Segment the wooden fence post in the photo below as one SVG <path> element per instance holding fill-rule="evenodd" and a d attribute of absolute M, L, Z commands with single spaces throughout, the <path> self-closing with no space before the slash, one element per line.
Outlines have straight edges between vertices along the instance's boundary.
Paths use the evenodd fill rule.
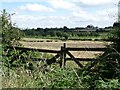
<path fill-rule="evenodd" d="M 62 67 L 63 63 L 63 47 L 61 45 L 61 49 L 60 58 L 60 67 Z"/>
<path fill-rule="evenodd" d="M 63 57 L 64 64 L 63 64 L 65 68 L 66 64 L 66 43 L 64 43 L 64 47 L 63 50 L 64 48 Z"/>
<path fill-rule="evenodd" d="M 61 47 L 61 51 L 60 62 L 60 67 L 65 67 L 66 65 L 66 43 L 63 43 L 65 44 Z"/>

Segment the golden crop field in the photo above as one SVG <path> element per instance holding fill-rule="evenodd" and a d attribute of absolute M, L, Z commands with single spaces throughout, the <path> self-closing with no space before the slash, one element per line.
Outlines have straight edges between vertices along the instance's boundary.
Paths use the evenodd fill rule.
<path fill-rule="evenodd" d="M 23 39 L 26 41 L 20 41 L 20 43 L 22 43 L 24 47 L 42 49 L 58 50 L 60 50 L 64 43 L 66 43 L 67 47 L 83 47 L 87 48 L 92 47 L 92 48 L 96 47 L 100 48 L 101 47 L 106 47 L 104 46 L 109 44 L 109 42 L 97 41 L 70 41 L 72 40 L 64 41 L 60 41 L 60 40 L 56 42 L 57 41 L 51 40 L 53 41 L 49 42 L 46 41 L 51 39 L 42 39 L 28 38 Z M 98 54 L 101 52 L 95 52 L 89 51 L 91 52 L 85 51 L 81 51 L 77 52 L 79 51 L 75 51 L 73 52 L 72 52 L 75 56 L 80 57 L 78 56 L 85 57 L 96 57 L 94 56 Z M 40 40 L 38 41 L 42 40 L 42 42 L 36 42 L 36 41 Z M 35 42 L 31 42 L 31 40 L 33 41 Z"/>
<path fill-rule="evenodd" d="M 63 43 L 66 43 L 67 47 L 104 47 L 104 46 L 109 44 L 109 42 L 99 41 L 71 41 L 73 40 L 63 41 L 57 40 L 57 41 L 50 39 L 40 39 L 30 38 L 26 38 L 22 40 L 26 40 L 24 41 L 20 41 L 20 43 L 21 43 L 26 47 L 38 48 L 47 49 L 53 49 L 57 50 L 60 49 L 61 46 L 63 46 Z"/>
<path fill-rule="evenodd" d="M 66 46 L 69 47 L 82 47 L 87 48 L 91 47 L 92 48 L 97 47 L 99 48 L 104 47 L 109 44 L 109 42 L 97 41 L 74 41 L 70 40 L 66 41 L 62 41 L 58 40 L 57 42 L 54 40 L 48 39 L 41 39 L 29 38 L 25 38 L 24 41 L 20 41 L 20 43 L 22 43 L 24 47 L 30 48 L 43 49 L 56 50 L 60 50 L 64 43 L 66 43 Z M 103 52 L 91 51 L 85 50 L 87 51 L 69 51 L 77 58 L 94 58 L 101 54 Z M 68 68 L 70 64 L 71 65 L 75 67 L 76 67 L 76 64 L 74 62 L 68 61 L 67 60 L 67 64 Z M 86 62 L 81 62 L 84 63 Z M 47 41 L 49 40 L 49 42 Z"/>

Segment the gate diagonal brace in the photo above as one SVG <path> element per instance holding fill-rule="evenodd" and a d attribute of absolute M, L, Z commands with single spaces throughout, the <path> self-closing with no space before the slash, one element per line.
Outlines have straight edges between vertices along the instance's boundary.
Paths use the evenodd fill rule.
<path fill-rule="evenodd" d="M 71 57 L 71 59 L 75 61 L 76 65 L 77 63 L 79 67 L 83 68 L 83 66 L 72 54 L 67 50 L 66 49 L 67 54 Z"/>
<path fill-rule="evenodd" d="M 40 69 L 46 67 L 48 66 L 46 65 L 51 65 L 51 64 L 56 62 L 56 59 L 60 57 L 60 53 L 59 53 L 52 58 L 48 60 L 46 60 L 46 64 L 45 64 L 38 68 Z"/>
<path fill-rule="evenodd" d="M 56 59 L 60 57 L 60 53 L 59 53 L 52 58 L 46 61 L 47 64 L 49 65 L 56 62 Z"/>

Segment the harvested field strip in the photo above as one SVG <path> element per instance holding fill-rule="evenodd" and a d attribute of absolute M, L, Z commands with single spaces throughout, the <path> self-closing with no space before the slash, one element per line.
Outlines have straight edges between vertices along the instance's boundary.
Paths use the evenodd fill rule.
<path fill-rule="evenodd" d="M 63 41 L 59 42 L 28 42 L 20 41 L 20 43 L 21 43 L 26 47 L 40 48 L 43 49 L 58 49 L 59 50 L 62 45 L 63 47 L 63 43 L 66 43 L 67 45 L 67 47 L 92 47 L 90 48 L 95 47 L 101 47 L 99 48 L 104 47 L 106 47 L 104 46 L 109 44 L 109 42 L 105 42 L 93 41 L 71 41 L 61 42 Z"/>

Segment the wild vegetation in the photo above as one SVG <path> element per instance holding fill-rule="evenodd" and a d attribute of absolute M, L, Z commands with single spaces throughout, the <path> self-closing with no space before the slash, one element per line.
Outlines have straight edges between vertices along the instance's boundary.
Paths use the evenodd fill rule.
<path fill-rule="evenodd" d="M 4 9 L 0 17 L 2 21 L 2 37 L 3 35 L 2 42 L 2 48 L 3 46 L 2 53 L 2 70 L 3 74 L 2 75 L 2 82 L 3 88 L 51 88 L 49 89 L 58 88 L 87 88 L 91 89 L 102 88 L 112 89 L 115 88 L 120 89 L 120 48 L 119 44 L 120 36 L 120 30 L 119 23 L 112 26 L 115 26 L 110 37 L 110 38 L 113 42 L 112 44 L 108 46 L 107 51 L 105 51 L 102 55 L 97 57 L 97 60 L 89 63 L 83 68 L 82 69 L 78 68 L 71 68 L 73 69 L 67 68 L 59 68 L 57 64 L 55 63 L 49 66 L 45 66 L 44 68 L 38 68 L 42 65 L 46 63 L 44 60 L 47 58 L 51 58 L 53 56 L 46 54 L 32 52 L 28 52 L 28 55 L 24 53 L 20 56 L 18 57 L 27 56 L 32 56 L 37 57 L 39 56 L 44 59 L 43 61 L 38 62 L 34 62 L 30 59 L 20 58 L 14 58 L 14 56 L 18 54 L 19 56 L 20 51 L 16 51 L 16 50 L 11 51 L 5 47 L 10 46 L 12 46 L 19 45 L 18 41 L 20 40 L 20 36 L 21 36 L 19 29 L 15 27 L 14 26 L 11 21 L 11 14 L 8 14 Z"/>
<path fill-rule="evenodd" d="M 0 15 L 1 21 L 2 25 L 1 23 L 2 38 L 2 46 L 4 47 L 9 45 L 10 46 L 19 44 L 18 41 L 19 39 L 20 41 L 21 36 L 21 32 L 19 28 L 15 27 L 15 24 L 12 24 L 11 17 L 13 14 L 8 14 L 5 9 L 2 11 L 1 17 Z"/>

